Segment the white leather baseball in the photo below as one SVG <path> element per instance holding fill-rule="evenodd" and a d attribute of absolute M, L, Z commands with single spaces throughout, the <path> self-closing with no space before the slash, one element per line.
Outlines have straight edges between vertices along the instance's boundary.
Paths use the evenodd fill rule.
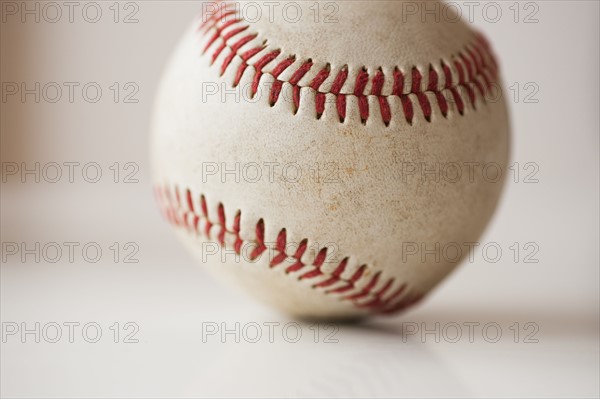
<path fill-rule="evenodd" d="M 444 15 L 439 21 L 413 13 L 400 1 L 352 1 L 319 3 L 320 13 L 315 12 L 315 2 L 275 3 L 279 6 L 259 5 L 263 16 L 244 16 L 243 4 L 219 3 L 204 5 L 205 12 L 184 35 L 161 84 L 152 125 L 152 162 L 157 195 L 164 214 L 187 245 L 214 275 L 233 281 L 261 299 L 296 316 L 335 319 L 399 311 L 419 300 L 450 272 L 468 251 L 465 245 L 476 241 L 493 213 L 502 187 L 502 178 L 494 176 L 505 168 L 508 152 L 508 125 L 505 105 L 497 90 L 498 69 L 486 41 L 462 22 Z"/>

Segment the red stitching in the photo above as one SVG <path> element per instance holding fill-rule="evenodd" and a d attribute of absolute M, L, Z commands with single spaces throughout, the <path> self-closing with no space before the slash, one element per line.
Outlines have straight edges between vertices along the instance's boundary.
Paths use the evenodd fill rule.
<path fill-rule="evenodd" d="M 297 83 L 303 78 L 305 74 L 309 72 L 313 65 L 312 60 L 308 59 L 299 69 L 297 69 L 294 73 L 288 82 L 293 86 L 293 89 L 294 113 L 296 113 L 299 108 L 300 104 L 300 88 Z"/>
<path fill-rule="evenodd" d="M 295 57 L 292 56 L 282 61 L 276 66 L 272 72 L 273 77 L 276 79 L 270 91 L 269 98 L 269 102 L 271 106 L 274 106 L 278 100 L 283 84 L 283 81 L 277 79 L 281 73 L 282 73 L 290 66 L 295 62 Z"/>
<path fill-rule="evenodd" d="M 373 79 L 371 94 L 377 97 L 379 103 L 381 115 L 385 125 L 388 126 L 391 120 L 391 111 L 386 97 L 382 95 L 383 86 L 385 82 L 385 78 L 383 72 L 380 68 L 376 74 Z"/>
<path fill-rule="evenodd" d="M 240 235 L 242 213 L 238 210 L 235 214 L 232 226 L 228 230 L 225 207 L 221 202 L 217 205 L 216 220 L 210 220 L 208 203 L 204 195 L 194 196 L 189 188 L 182 192 L 176 185 L 172 190 L 165 186 L 155 187 L 155 194 L 163 215 L 174 226 L 185 229 L 190 234 L 207 239 L 215 237 L 218 244 L 225 248 L 229 246 L 226 235 L 234 236 L 233 249 L 237 255 L 242 255 L 244 245 L 249 245 L 252 250 L 249 256 L 251 262 L 257 261 L 262 254 L 270 256 L 269 268 L 275 268 L 290 259 L 293 263 L 284 270 L 288 273 L 300 272 L 294 278 L 301 280 L 320 279 L 309 287 L 328 295 L 338 294 L 337 298 L 342 301 L 348 301 L 357 307 L 379 313 L 391 313 L 405 308 L 422 296 L 419 292 L 407 292 L 406 284 L 399 284 L 395 278 L 384 278 L 381 270 L 371 275 L 366 264 L 361 265 L 350 277 L 346 277 L 349 258 L 345 257 L 332 272 L 327 272 L 323 267 L 327 262 L 328 248 L 321 248 L 311 263 L 301 260 L 308 248 L 308 239 L 303 239 L 293 253 L 289 252 L 286 229 L 281 229 L 277 236 L 274 251 L 269 251 L 265 242 L 265 222 L 260 218 L 255 226 L 254 238 L 244 240 Z M 398 286 L 392 293 L 388 294 L 393 286 Z M 201 220 L 205 228 L 201 229 Z M 197 203 L 193 198 L 198 198 Z"/>
<path fill-rule="evenodd" d="M 241 47 L 249 42 L 258 36 L 254 34 L 250 34 L 237 41 L 236 43 L 232 45 L 232 51 L 223 62 L 221 69 L 221 75 L 223 75 L 231 62 L 237 54 L 237 52 Z"/>
<path fill-rule="evenodd" d="M 348 76 L 348 67 L 344 66 L 338 73 L 331 88 L 331 93 L 336 95 L 336 107 L 341 124 L 344 122 L 346 115 L 346 96 L 343 94 L 339 94 Z"/>
<path fill-rule="evenodd" d="M 257 71 L 254 76 L 252 87 L 252 97 L 257 93 L 260 82 L 260 78 L 262 77 L 262 70 L 265 66 L 271 62 L 280 54 L 280 50 L 276 50 L 265 55 L 258 60 L 254 66 Z"/>
<path fill-rule="evenodd" d="M 415 67 L 413 67 L 412 72 L 412 92 L 416 94 L 418 101 L 423 112 L 423 114 L 427 122 L 431 122 L 432 108 L 428 98 L 422 90 L 421 86 L 422 80 L 422 75 L 420 71 Z"/>
<path fill-rule="evenodd" d="M 387 127 L 392 121 L 392 110 L 388 97 L 400 97 L 402 111 L 407 123 L 412 124 L 414 119 L 414 105 L 419 106 L 426 122 L 431 122 L 434 111 L 431 99 L 434 98 L 442 117 L 448 117 L 450 107 L 445 93 L 449 93 L 460 115 L 464 115 L 466 97 L 471 108 L 475 109 L 478 98 L 485 103 L 487 94 L 497 77 L 497 65 L 488 43 L 482 35 L 476 35 L 474 41 L 452 57 L 451 62 L 457 74 L 457 79 L 453 79 L 453 74 L 447 63 L 442 60 L 437 68 L 431 64 L 425 75 L 428 81 L 425 89 L 423 85 L 424 73 L 415 66 L 410 69 L 412 84 L 407 92 L 404 87 L 406 77 L 399 68 L 395 68 L 393 74 L 394 81 L 391 94 L 382 94 L 385 77 L 381 67 L 370 73 L 365 67 L 359 71 L 350 92 L 342 93 L 342 88 L 348 77 L 348 69 L 345 65 L 337 74 L 328 92 L 320 88 L 331 73 L 329 64 L 317 73 L 309 83 L 300 85 L 300 81 L 311 69 L 314 63 L 310 59 L 298 65 L 288 82 L 292 87 L 294 114 L 299 110 L 303 87 L 311 88 L 315 95 L 315 113 L 319 120 L 325 111 L 327 93 L 335 96 L 335 109 L 341 123 L 345 121 L 347 113 L 347 96 L 357 97 L 358 110 L 363 125 L 373 114 L 369 106 L 369 96 L 374 96 L 378 102 L 382 121 Z M 252 95 L 256 94 L 263 74 L 271 74 L 275 79 L 269 90 L 269 102 L 272 107 L 279 101 L 282 88 L 285 81 L 277 78 L 281 73 L 295 63 L 295 57 L 291 56 L 279 62 L 277 67 L 270 72 L 264 72 L 264 67 L 281 55 L 279 50 L 270 51 L 255 61 L 250 60 L 266 49 L 266 44 L 243 51 L 244 46 L 258 37 L 258 33 L 249 34 L 231 44 L 228 43 L 241 33 L 247 31 L 250 25 L 221 3 L 219 11 L 203 22 L 198 30 L 202 34 L 207 35 L 213 31 L 205 46 L 204 52 L 214 46 L 216 42 L 220 42 L 212 56 L 213 64 L 227 48 L 229 53 L 223 60 L 220 67 L 221 75 L 225 73 L 234 58 L 238 56 L 243 60 L 235 73 L 234 88 L 239 84 L 244 73 L 249 66 L 253 68 L 252 85 Z M 442 71 L 445 81 L 443 87 L 439 88 L 439 75 Z M 370 80 L 372 84 L 371 91 L 368 95 L 364 92 Z"/>
<path fill-rule="evenodd" d="M 320 119 L 324 111 L 326 98 L 325 93 L 320 92 L 319 89 L 320 87 L 330 74 L 330 66 L 328 63 L 316 76 L 311 83 L 309 87 L 311 87 L 316 93 L 315 103 L 317 115 L 317 119 Z"/>
<path fill-rule="evenodd" d="M 366 69 L 362 68 L 356 77 L 354 94 L 358 100 L 359 113 L 361 118 L 361 123 L 365 124 L 369 116 L 369 106 L 367 97 L 364 95 L 364 91 L 368 83 L 369 79 L 369 75 Z"/>

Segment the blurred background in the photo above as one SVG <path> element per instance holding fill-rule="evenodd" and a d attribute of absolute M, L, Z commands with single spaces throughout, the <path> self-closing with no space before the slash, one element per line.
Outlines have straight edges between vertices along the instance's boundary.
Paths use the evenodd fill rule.
<path fill-rule="evenodd" d="M 159 77 L 180 36 L 201 10 L 201 1 L 181 1 L 15 2 L 1 1 L 1 222 L 2 260 L 0 282 L 2 334 L 0 368 L 1 397 L 390 397 L 413 396 L 436 397 L 599 397 L 599 379 L 599 2 L 591 1 L 470 2 L 456 2 L 467 19 L 490 38 L 501 65 L 512 118 L 512 160 L 502 201 L 481 242 L 502 248 L 502 255 L 493 259 L 479 251 L 444 282 L 424 303 L 404 314 L 390 319 L 374 319 L 358 325 L 311 325 L 290 320 L 234 290 L 217 285 L 186 252 L 160 216 L 153 197 L 147 157 L 149 120 Z M 263 338 L 254 343 L 250 337 L 258 324 Z M 266 323 L 275 326 L 273 338 L 268 340 Z M 456 325 L 462 326 L 462 336 L 456 339 Z"/>

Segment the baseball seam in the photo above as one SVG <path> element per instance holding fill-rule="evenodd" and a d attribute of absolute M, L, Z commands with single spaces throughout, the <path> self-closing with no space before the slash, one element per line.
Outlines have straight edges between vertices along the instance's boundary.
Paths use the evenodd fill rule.
<path fill-rule="evenodd" d="M 209 37 L 202 51 L 203 55 L 212 49 L 211 65 L 222 59 L 220 70 L 221 77 L 233 64 L 238 64 L 233 83 L 234 88 L 238 86 L 247 69 L 252 69 L 250 96 L 256 96 L 262 76 L 269 75 L 274 79 L 269 91 L 269 102 L 272 107 L 278 102 L 284 82 L 292 86 L 292 99 L 295 113 L 300 107 L 304 87 L 314 91 L 316 116 L 319 120 L 324 113 L 328 94 L 335 96 L 335 109 L 340 122 L 345 122 L 348 110 L 347 97 L 351 96 L 356 98 L 361 121 L 364 125 L 375 114 L 374 106 L 369 104 L 369 98 L 374 98 L 379 107 L 379 113 L 385 125 L 390 126 L 394 107 L 390 105 L 391 98 L 399 98 L 401 105 L 398 112 L 402 112 L 407 123 L 412 125 L 415 115 L 415 107 L 419 108 L 426 122 L 431 122 L 434 111 L 432 103 L 436 103 L 442 116 L 446 119 L 453 108 L 463 116 L 467 107 L 476 110 L 478 101 L 486 103 L 490 91 L 494 86 L 497 79 L 497 65 L 488 43 L 482 35 L 476 35 L 475 39 L 449 61 L 442 60 L 430 63 L 426 74 L 416 66 L 412 66 L 408 73 L 395 66 L 391 77 L 386 75 L 381 67 L 371 72 L 362 66 L 353 82 L 347 85 L 349 73 L 347 64 L 337 72 L 329 88 L 322 87 L 325 81 L 333 77 L 330 63 L 317 71 L 313 59 L 297 60 L 295 55 L 283 56 L 281 50 L 269 48 L 266 44 L 267 40 L 262 40 L 260 45 L 254 46 L 260 34 L 250 31 L 250 25 L 237 16 L 237 12 L 221 6 L 218 12 L 202 21 L 197 31 Z M 386 80 L 391 78 L 393 82 L 391 94 L 384 94 L 383 90 Z M 285 80 L 278 77 L 285 72 L 289 78 Z M 342 93 L 342 87 L 347 87 L 348 93 Z M 232 62 L 238 57 L 238 62 Z"/>
<path fill-rule="evenodd" d="M 182 191 L 176 186 L 171 190 L 168 185 L 155 187 L 155 193 L 164 218 L 174 226 L 182 229 L 200 239 L 213 240 L 223 248 L 234 249 L 236 256 L 241 257 L 243 248 L 251 248 L 247 261 L 251 263 L 259 261 L 262 256 L 267 255 L 269 268 L 285 267 L 285 274 L 300 281 L 312 281 L 310 287 L 326 295 L 332 295 L 342 301 L 348 301 L 358 308 L 377 313 L 395 313 L 405 309 L 421 300 L 424 295 L 416 290 L 412 290 L 405 284 L 392 277 L 383 280 L 381 271 L 370 273 L 369 265 L 363 264 L 355 270 L 348 270 L 349 257 L 344 257 L 331 272 L 323 268 L 330 248 L 325 247 L 319 250 L 311 263 L 304 260 L 308 244 L 308 239 L 301 240 L 294 251 L 287 241 L 286 228 L 279 230 L 274 250 L 268 250 L 265 241 L 265 224 L 263 219 L 259 219 L 255 226 L 254 236 L 243 240 L 240 235 L 241 211 L 237 211 L 231 228 L 227 229 L 227 220 L 223 204 L 219 203 L 217 207 L 217 218 L 210 218 L 206 198 L 203 194 L 195 195 L 188 188 Z"/>

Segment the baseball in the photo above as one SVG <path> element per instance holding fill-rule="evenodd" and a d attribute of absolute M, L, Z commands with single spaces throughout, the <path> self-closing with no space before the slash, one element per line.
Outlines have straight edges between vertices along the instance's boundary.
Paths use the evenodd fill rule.
<path fill-rule="evenodd" d="M 508 117 L 501 91 L 498 65 L 488 41 L 442 3 L 390 1 L 302 2 L 206 3 L 176 49 L 159 88 L 153 119 L 151 152 L 155 190 L 163 214 L 192 253 L 215 277 L 235 284 L 261 300 L 297 317 L 333 320 L 399 312 L 418 302 L 458 265 L 478 239 L 492 215 L 501 193 L 508 155 Z M 423 9 L 439 9 L 437 16 Z"/>

